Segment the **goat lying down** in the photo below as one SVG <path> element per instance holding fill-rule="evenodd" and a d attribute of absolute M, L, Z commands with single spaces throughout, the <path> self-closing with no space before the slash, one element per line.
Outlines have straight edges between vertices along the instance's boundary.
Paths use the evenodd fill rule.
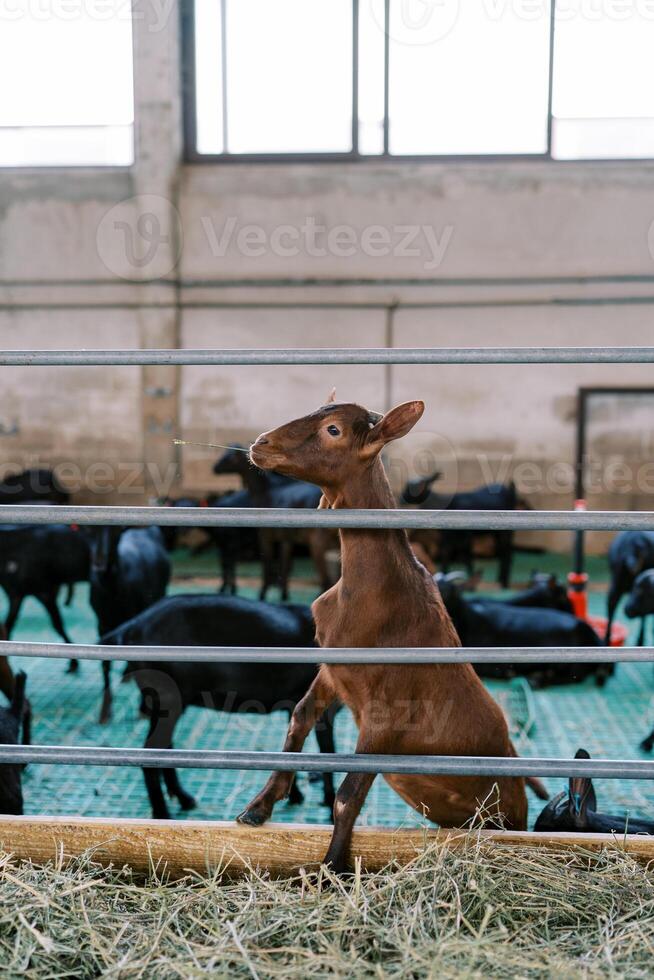
<path fill-rule="evenodd" d="M 447 575 L 437 574 L 434 579 L 464 647 L 600 647 L 600 639 L 591 626 L 563 609 L 562 587 L 555 588 L 550 582 L 538 582 L 530 589 L 510 600 L 503 600 L 463 596 L 457 583 L 458 573 Z M 478 664 L 474 667 L 480 676 L 494 678 L 528 677 L 532 687 L 543 687 L 555 684 L 581 683 L 587 676 L 595 676 L 597 684 L 603 675 L 602 664 L 587 662 L 575 664 L 547 664 L 539 662 L 536 653 L 532 662 L 511 664 Z"/>
<path fill-rule="evenodd" d="M 591 779 L 587 777 L 572 777 L 569 781 L 567 793 L 562 791 L 547 804 L 537 819 L 533 830 L 539 832 L 575 831 L 584 833 L 639 834 L 654 835 L 654 820 L 634 819 L 628 815 L 616 816 L 597 812 L 597 798 Z M 575 759 L 590 759 L 589 753 L 584 749 L 578 749 Z"/>

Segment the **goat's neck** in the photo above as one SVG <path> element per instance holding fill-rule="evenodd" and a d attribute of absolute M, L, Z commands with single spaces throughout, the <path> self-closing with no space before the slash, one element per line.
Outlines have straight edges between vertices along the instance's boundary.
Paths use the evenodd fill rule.
<path fill-rule="evenodd" d="M 367 583 L 371 572 L 380 579 L 387 579 L 405 570 L 408 562 L 412 568 L 415 564 L 406 533 L 403 529 L 395 530 L 340 529 L 342 577 L 346 584 L 361 582 L 361 572 L 365 570 Z M 331 489 L 323 491 L 330 506 L 336 509 L 395 509 L 396 503 L 381 461 L 377 457 L 368 469 L 363 472 L 360 477 L 354 478 L 337 490 Z"/>

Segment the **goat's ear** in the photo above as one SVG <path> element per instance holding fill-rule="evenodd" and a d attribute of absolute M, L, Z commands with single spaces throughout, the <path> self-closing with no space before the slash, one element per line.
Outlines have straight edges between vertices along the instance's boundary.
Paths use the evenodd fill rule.
<path fill-rule="evenodd" d="M 363 456 L 368 457 L 378 453 L 387 443 L 405 436 L 421 418 L 425 407 L 424 402 L 416 400 L 404 403 L 388 411 L 370 430 L 366 438 L 363 448 Z"/>
<path fill-rule="evenodd" d="M 333 387 L 330 392 L 325 403 L 326 404 L 331 404 L 336 402 L 336 389 L 337 388 Z"/>

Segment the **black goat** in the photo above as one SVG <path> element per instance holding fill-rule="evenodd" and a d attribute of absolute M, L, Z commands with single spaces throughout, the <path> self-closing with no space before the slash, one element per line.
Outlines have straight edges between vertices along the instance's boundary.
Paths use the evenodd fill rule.
<path fill-rule="evenodd" d="M 422 509 L 447 510 L 515 510 L 519 505 L 524 508 L 526 504 L 518 499 L 515 484 L 489 484 L 473 490 L 450 494 L 439 494 L 431 490 L 432 484 L 443 475 L 437 471 L 428 477 L 407 482 L 402 494 L 402 502 L 409 504 L 416 504 Z M 473 573 L 473 539 L 482 532 L 463 530 L 444 530 L 440 532 L 439 559 L 442 571 L 447 573 L 452 562 L 462 561 L 471 576 Z M 513 530 L 491 531 L 495 544 L 495 554 L 498 561 L 498 581 L 505 588 L 509 587 L 513 555 Z"/>
<path fill-rule="evenodd" d="M 191 705 L 232 713 L 267 714 L 275 710 L 292 712 L 315 678 L 317 667 L 311 664 L 203 663 L 181 662 L 129 663 L 124 676 L 135 679 L 141 693 L 141 710 L 151 720 L 145 747 L 171 748 L 175 726 L 186 708 Z M 132 645 L 298 647 L 313 647 L 315 629 L 309 607 L 296 605 L 280 606 L 229 596 L 188 594 L 167 597 L 134 619 L 102 638 L 102 643 L 110 645 Z M 180 784 L 175 769 L 144 769 L 144 776 L 154 818 L 169 818 L 169 813 L 160 780 L 162 774 L 169 795 L 177 797 L 183 809 L 191 809 L 196 803 Z M 316 728 L 318 743 L 322 752 L 334 753 L 333 715 L 325 714 Z M 334 795 L 332 774 L 323 774 L 324 804 L 333 807 Z M 301 803 L 303 798 L 294 782 L 289 798 L 291 803 Z"/>
<path fill-rule="evenodd" d="M 456 585 L 446 577 L 437 574 L 435 580 L 464 647 L 515 647 L 600 646 L 600 639 L 590 625 L 570 614 L 557 609 L 521 607 L 491 600 L 464 599 Z M 578 683 L 590 675 L 602 676 L 601 664 L 588 663 L 574 664 L 543 664 L 534 659 L 534 663 L 506 664 L 474 664 L 479 676 L 497 678 L 527 676 L 532 686 L 539 687 L 563 683 Z"/>
<path fill-rule="evenodd" d="M 17 679 L 13 672 L 7 656 L 0 656 L 0 690 L 7 698 L 9 702 L 13 702 L 16 696 L 17 686 Z M 31 706 L 28 699 L 24 698 L 22 725 L 23 737 L 23 744 L 29 745 L 31 742 Z M 0 623 L 0 641 L 5 641 L 7 638 L 4 626 Z"/>
<path fill-rule="evenodd" d="M 224 527 L 202 527 L 206 542 L 192 549 L 192 554 L 197 555 L 209 545 L 216 546 L 222 579 L 220 592 L 228 594 L 236 594 L 237 587 L 236 576 L 237 562 L 244 549 L 244 543 L 250 546 L 249 550 L 258 553 L 256 530 L 247 528 L 240 529 Z M 238 507 L 251 506 L 249 495 L 245 489 L 219 496 L 211 495 L 201 499 L 189 497 L 175 499 L 165 498 L 161 501 L 162 505 L 173 507 Z M 167 549 L 172 550 L 184 542 L 184 536 L 195 529 L 189 527 L 179 528 L 172 526 L 161 527 Z"/>
<path fill-rule="evenodd" d="M 26 701 L 25 696 L 26 674 L 22 670 L 15 676 L 15 687 L 11 703 L 8 708 L 0 708 L 0 743 L 6 745 L 16 745 L 20 742 L 21 721 L 24 717 Z M 0 766 L 0 814 L 22 815 L 23 811 L 23 802 L 21 781 L 22 765 L 17 763 L 5 763 Z"/>
<path fill-rule="evenodd" d="M 98 621 L 98 634 L 102 636 L 136 616 L 163 597 L 170 578 L 171 566 L 160 529 L 156 527 L 138 528 L 103 527 L 91 530 L 90 602 Z M 106 723 L 111 716 L 112 702 L 110 680 L 111 661 L 103 661 L 103 699 L 99 723 Z"/>
<path fill-rule="evenodd" d="M 21 472 L 5 476 L 0 482 L 0 504 L 21 504 L 29 502 L 41 502 L 48 501 L 59 504 L 69 503 L 70 495 L 65 489 L 54 472 L 49 469 L 28 469 Z"/>
<path fill-rule="evenodd" d="M 9 610 L 5 626 L 8 638 L 10 637 L 25 597 L 31 595 L 37 598 L 45 608 L 56 631 L 66 643 L 70 643 L 57 603 L 58 594 L 62 586 L 68 586 L 68 603 L 72 595 L 72 587 L 76 582 L 89 580 L 89 547 L 85 535 L 79 531 L 66 525 L 26 526 L 0 525 L 0 585 L 7 594 L 9 601 Z"/>
<path fill-rule="evenodd" d="M 476 594 L 474 596 L 474 603 L 487 603 L 491 606 L 501 604 L 506 606 L 547 609 L 553 609 L 572 614 L 574 611 L 565 586 L 559 582 L 556 576 L 544 573 L 533 573 L 529 587 L 507 598 L 493 598 Z M 470 583 L 458 578 L 457 573 L 452 573 L 447 577 L 448 581 L 459 581 L 463 588 L 467 588 Z M 476 575 L 471 582 L 476 585 Z"/>
<path fill-rule="evenodd" d="M 258 469 L 250 461 L 243 447 L 234 444 L 215 464 L 213 470 L 215 474 L 233 473 L 240 476 L 249 500 L 244 504 L 228 504 L 234 506 L 317 509 L 322 494 L 320 488 L 308 483 Z M 322 590 L 329 588 L 330 583 L 326 559 L 329 535 L 320 529 L 308 529 L 298 530 L 266 528 L 259 531 L 259 538 L 262 560 L 262 582 L 259 598 L 264 600 L 270 587 L 279 584 L 282 600 L 287 601 L 289 593 L 289 580 L 292 569 L 294 545 L 299 542 L 307 546 L 318 572 Z M 276 551 L 278 554 L 278 573 L 275 566 Z"/>
<path fill-rule="evenodd" d="M 639 638 L 639 645 L 644 647 L 646 638 L 646 622 L 648 616 L 654 614 L 654 567 L 640 573 L 634 582 L 625 607 L 625 613 L 630 619 L 641 618 L 641 628 Z"/>
<path fill-rule="evenodd" d="M 237 595 L 237 569 L 238 561 L 244 551 L 254 552 L 258 556 L 260 552 L 258 532 L 254 528 L 213 527 L 211 531 L 213 541 L 217 550 L 222 572 L 222 584 L 220 593 L 230 595 Z M 226 507 L 231 508 L 255 506 L 247 489 L 241 489 L 214 499 L 210 506 L 219 508 Z"/>
<path fill-rule="evenodd" d="M 555 575 L 540 574 L 538 573 L 532 576 L 530 587 L 509 598 L 495 601 L 500 601 L 509 606 L 548 609 L 553 609 L 568 613 L 573 614 L 573 607 L 568 595 L 567 588 L 558 581 Z"/>
<path fill-rule="evenodd" d="M 170 525 L 163 525 L 160 529 L 166 549 L 171 551 L 178 547 L 182 546 L 185 533 L 192 529 Z M 163 506 L 176 508 L 180 507 L 187 508 L 192 508 L 204 506 L 206 502 L 197 498 L 187 497 L 177 498 L 163 497 L 158 500 L 158 505 Z"/>
<path fill-rule="evenodd" d="M 634 582 L 625 607 L 625 613 L 630 618 L 642 617 L 642 625 L 639 640 L 641 647 L 645 642 L 645 628 L 647 616 L 654 614 L 654 567 L 640 573 Z M 650 752 L 654 746 L 654 729 L 641 743 L 641 749 Z"/>
<path fill-rule="evenodd" d="M 627 815 L 615 816 L 598 813 L 596 795 L 591 779 L 587 777 L 572 777 L 568 784 L 568 792 L 561 792 L 548 803 L 536 820 L 534 830 L 538 832 L 549 832 L 572 831 L 585 833 L 630 834 L 654 834 L 654 820 L 634 819 Z M 583 749 L 578 749 L 574 759 L 590 759 L 589 753 Z"/>
<path fill-rule="evenodd" d="M 607 626 L 605 642 L 609 646 L 612 624 L 620 599 L 631 590 L 640 573 L 647 569 L 654 568 L 654 532 L 640 531 L 628 531 L 618 534 L 611 544 L 608 555 L 611 579 L 607 603 Z M 644 645 L 645 622 L 643 618 L 639 645 Z"/>

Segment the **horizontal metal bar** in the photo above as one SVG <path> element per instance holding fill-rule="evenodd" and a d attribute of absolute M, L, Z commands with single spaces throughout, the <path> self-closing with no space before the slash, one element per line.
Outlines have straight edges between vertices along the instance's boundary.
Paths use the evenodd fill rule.
<path fill-rule="evenodd" d="M 0 641 L 0 655 L 33 658 L 132 661 L 143 662 L 268 663 L 301 664 L 305 663 L 398 664 L 473 663 L 481 664 L 654 662 L 654 647 L 575 647 L 429 648 L 342 648 L 162 646 L 106 646 L 86 644 L 40 643 L 21 641 Z"/>
<path fill-rule="evenodd" d="M 276 365 L 393 364 L 515 364 L 654 363 L 654 347 L 525 347 L 503 348 L 338 348 L 328 349 L 172 349 L 94 350 L 0 350 L 0 366 L 34 366 L 161 365 Z"/>
<path fill-rule="evenodd" d="M 226 750 L 153 749 L 61 746 L 53 745 L 2 745 L 0 749 L 0 763 L 86 765 L 167 768 L 203 768 L 207 769 L 401 773 L 408 774 L 461 775 L 570 777 L 575 775 L 602 778 L 631 779 L 654 779 L 654 761 L 634 760 L 567 760 L 555 758 L 518 758 L 418 755 L 335 754 Z"/>
<path fill-rule="evenodd" d="M 343 528 L 392 529 L 509 530 L 654 530 L 654 511 L 464 511 L 405 509 L 339 509 L 335 510 L 204 507 L 192 508 L 113 506 L 76 506 L 49 504 L 18 505 L 0 505 L 0 524 L 31 525 L 57 523 L 62 524 L 143 526 L 154 525 L 204 527 Z"/>

